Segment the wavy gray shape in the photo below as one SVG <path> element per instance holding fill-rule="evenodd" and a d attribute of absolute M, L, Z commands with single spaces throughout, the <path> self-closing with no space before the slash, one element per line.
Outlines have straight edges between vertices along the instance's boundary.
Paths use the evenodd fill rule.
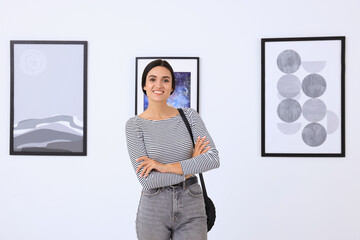
<path fill-rule="evenodd" d="M 83 139 L 83 137 L 68 133 L 61 132 L 47 129 L 40 129 L 38 130 L 37 130 L 20 135 L 14 138 L 14 149 L 16 150 L 20 145 L 32 143 L 46 142 L 49 141 L 58 140 L 79 141 Z"/>
<path fill-rule="evenodd" d="M 18 123 L 17 127 L 13 128 L 16 130 L 23 129 L 28 129 L 35 128 L 38 124 L 47 123 L 52 123 L 62 121 L 66 121 L 70 123 L 70 126 L 79 129 L 83 130 L 83 127 L 76 125 L 74 121 L 72 116 L 60 115 L 56 116 L 54 116 L 41 119 L 29 119 L 21 121 Z"/>
<path fill-rule="evenodd" d="M 46 148 L 49 148 L 55 150 L 65 150 L 73 152 L 82 152 L 83 150 L 83 141 L 81 140 L 77 141 L 67 142 L 60 142 L 52 143 L 48 144 Z"/>
<path fill-rule="evenodd" d="M 77 132 L 71 128 L 69 128 L 69 127 L 59 123 L 48 123 L 50 124 L 43 126 L 35 128 L 38 130 L 43 129 L 48 129 L 63 132 L 65 132 L 77 135 L 82 135 L 81 133 Z"/>
<path fill-rule="evenodd" d="M 48 152 L 55 153 L 53 152 L 57 153 L 56 152 L 60 153 L 65 152 L 70 152 L 68 153 L 73 152 L 65 149 L 54 149 L 38 147 L 25 147 L 27 148 L 23 148 L 19 150 L 16 151 L 19 152 Z"/>

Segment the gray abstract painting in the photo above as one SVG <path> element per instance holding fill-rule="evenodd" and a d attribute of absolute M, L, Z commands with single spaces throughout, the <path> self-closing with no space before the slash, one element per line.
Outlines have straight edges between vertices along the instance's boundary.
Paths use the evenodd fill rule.
<path fill-rule="evenodd" d="M 11 125 L 10 154 L 27 155 L 86 155 L 86 89 L 87 55 L 87 42 L 79 41 L 74 42 L 52 41 L 11 41 L 11 48 L 11 81 Z"/>
<path fill-rule="evenodd" d="M 281 120 L 287 123 L 294 123 L 303 113 L 303 117 L 309 122 L 304 128 L 302 132 L 302 137 L 304 144 L 313 147 L 317 147 L 324 143 L 328 134 L 324 126 L 319 123 L 327 114 L 327 110 L 326 105 L 319 97 L 325 93 L 327 84 L 325 78 L 318 73 L 326 67 L 326 61 L 306 61 L 304 69 L 310 73 L 305 77 L 301 83 L 297 76 L 295 75 L 302 64 L 300 53 L 292 49 L 281 51 L 277 58 L 277 66 L 281 72 L 286 73 L 279 80 L 277 84 L 279 94 L 286 98 L 279 103 L 277 113 Z M 298 101 L 292 98 L 298 95 L 302 91 L 309 99 L 304 103 L 302 107 Z M 334 126 L 335 124 L 331 121 L 338 121 L 338 116 L 335 115 L 335 117 L 328 119 L 329 125 Z M 278 123 L 279 130 L 283 133 L 284 124 L 280 125 Z M 295 130 L 292 134 L 296 134 Z"/>
<path fill-rule="evenodd" d="M 325 37 L 321 38 L 306 38 L 262 39 L 262 87 L 263 91 L 262 100 L 262 156 L 344 156 L 344 101 L 344 37 Z"/>

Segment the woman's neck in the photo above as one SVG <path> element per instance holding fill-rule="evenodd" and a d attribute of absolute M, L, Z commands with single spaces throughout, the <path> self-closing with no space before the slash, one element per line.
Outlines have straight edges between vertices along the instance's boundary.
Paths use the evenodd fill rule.
<path fill-rule="evenodd" d="M 155 102 L 149 102 L 149 105 L 147 109 L 141 114 L 140 113 L 140 117 L 147 119 L 154 120 L 161 120 L 173 117 L 177 115 L 178 115 L 178 113 L 177 109 L 169 106 L 165 103 Z"/>

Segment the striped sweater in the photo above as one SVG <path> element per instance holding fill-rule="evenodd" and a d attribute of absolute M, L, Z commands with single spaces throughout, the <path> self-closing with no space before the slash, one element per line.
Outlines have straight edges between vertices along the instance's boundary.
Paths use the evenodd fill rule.
<path fill-rule="evenodd" d="M 201 137 L 206 136 L 206 140 L 210 140 L 209 146 L 211 147 L 209 151 L 196 157 L 192 158 L 193 150 L 192 140 L 186 127 L 180 115 L 168 119 L 155 121 L 141 118 L 137 115 L 129 119 L 126 124 L 126 134 L 127 146 L 131 162 L 135 172 L 140 163 L 136 162 L 136 159 L 142 156 L 146 156 L 159 162 L 164 164 L 180 162 L 183 171 L 183 175 L 171 173 L 161 173 L 157 171 L 152 171 L 147 178 L 140 177 L 141 171 L 136 175 L 143 188 L 148 189 L 163 187 L 179 183 L 185 180 L 185 175 L 201 173 L 219 167 L 219 155 L 214 143 L 198 113 L 194 110 L 190 108 L 184 108 L 183 110 L 190 124 L 195 140 L 199 136 Z"/>

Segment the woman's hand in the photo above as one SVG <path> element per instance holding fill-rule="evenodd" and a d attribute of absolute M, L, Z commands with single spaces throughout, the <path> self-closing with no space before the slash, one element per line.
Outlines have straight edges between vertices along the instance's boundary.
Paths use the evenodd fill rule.
<path fill-rule="evenodd" d="M 206 146 L 211 142 L 209 140 L 205 142 L 206 138 L 206 136 L 202 137 L 203 138 L 198 137 L 196 142 L 195 145 L 193 154 L 193 158 L 198 156 L 204 153 L 208 152 L 208 151 L 210 148 L 210 146 Z"/>
<path fill-rule="evenodd" d="M 156 170 L 160 172 L 165 172 L 166 168 L 166 165 L 158 162 L 145 156 L 142 156 L 135 161 L 140 162 L 141 162 L 137 169 L 136 173 L 137 173 L 142 169 L 140 176 L 141 177 L 147 177 L 152 170 Z"/>
<path fill-rule="evenodd" d="M 145 156 L 142 156 L 135 161 L 140 162 L 141 162 L 136 171 L 137 174 L 141 171 L 140 177 L 147 177 L 153 169 L 154 170 L 155 170 L 162 173 L 173 173 L 181 175 L 183 174 L 182 168 L 180 162 L 173 163 L 167 164 L 163 164 L 156 161 Z M 208 145 L 210 141 L 205 142 L 206 138 L 206 136 L 202 138 L 198 137 L 196 142 L 195 144 L 194 151 L 192 157 L 195 157 L 207 152 L 210 148 L 211 147 L 206 145 Z M 185 176 L 187 177 L 191 176 L 190 174 L 189 176 Z"/>

